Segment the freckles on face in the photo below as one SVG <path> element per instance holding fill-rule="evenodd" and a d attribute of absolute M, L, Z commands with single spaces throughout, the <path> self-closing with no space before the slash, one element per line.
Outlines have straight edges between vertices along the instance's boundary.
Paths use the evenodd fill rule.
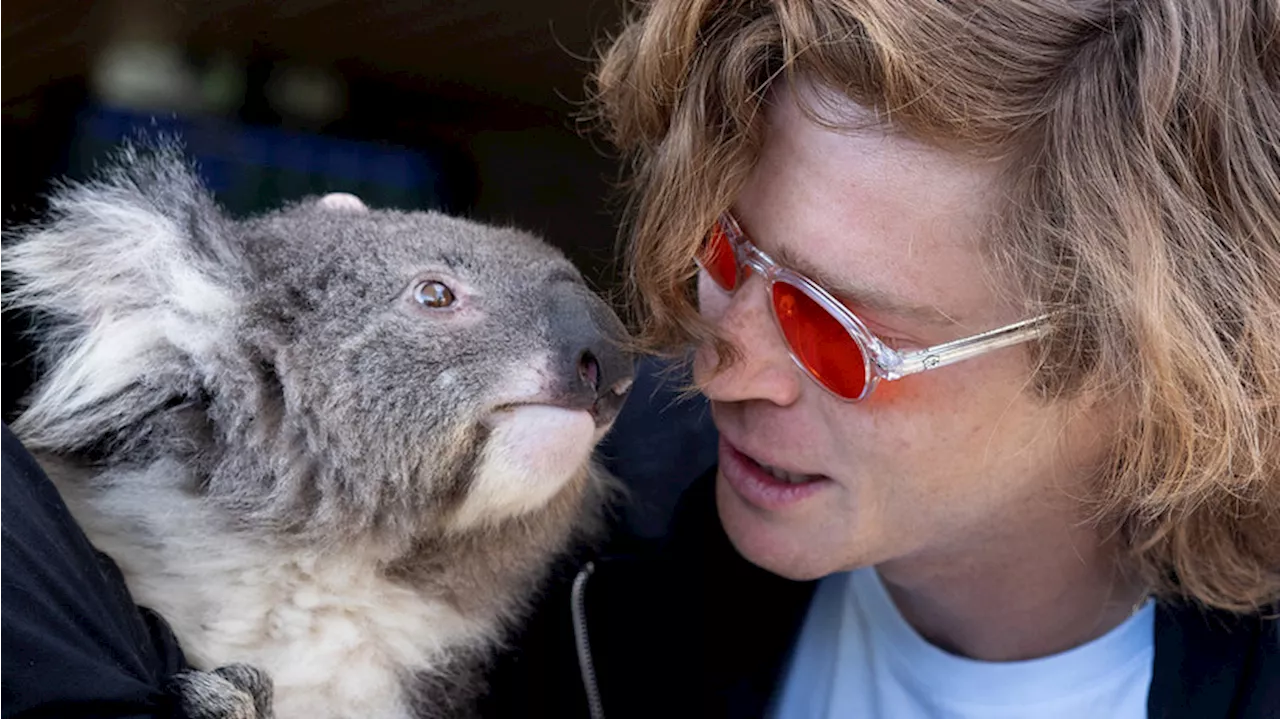
<path fill-rule="evenodd" d="M 702 312 L 739 351 L 740 360 L 714 375 L 706 349 L 699 353 L 695 376 L 713 404 L 713 415 L 725 441 L 751 465 L 811 477 L 813 488 L 781 495 L 757 492 L 722 452 L 718 500 L 722 521 L 735 546 L 749 559 L 784 576 L 809 577 L 938 549 L 1007 523 L 1014 510 L 1062 479 L 1060 440 L 1070 432 L 1057 408 L 1046 406 L 1026 391 L 1031 371 L 1023 348 L 1008 348 L 897 381 L 882 381 L 865 402 L 849 403 L 830 395 L 792 361 L 760 279 L 749 279 L 731 295 L 701 276 L 698 291 Z M 779 92 L 770 108 L 761 157 L 732 208 L 746 233 L 759 248 L 774 257 L 787 257 L 793 269 L 812 275 L 892 344 L 914 349 L 958 339 L 1026 318 L 1022 310 L 1000 300 L 1009 295 L 992 286 L 982 254 L 982 227 L 992 211 L 999 168 L 870 127 L 840 132 L 810 121 L 788 92 Z M 844 100 L 848 118 L 869 118 L 869 112 Z M 802 499 L 773 502 L 775 495 Z"/>

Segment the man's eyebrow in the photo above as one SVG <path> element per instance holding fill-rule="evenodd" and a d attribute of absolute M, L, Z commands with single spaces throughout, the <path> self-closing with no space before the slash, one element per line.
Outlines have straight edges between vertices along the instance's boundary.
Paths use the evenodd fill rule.
<path fill-rule="evenodd" d="M 781 246 L 774 254 L 776 262 L 806 276 L 841 301 L 869 311 L 942 327 L 952 327 L 962 323 L 960 319 L 933 306 L 911 303 L 878 289 L 856 285 L 832 276 Z"/>

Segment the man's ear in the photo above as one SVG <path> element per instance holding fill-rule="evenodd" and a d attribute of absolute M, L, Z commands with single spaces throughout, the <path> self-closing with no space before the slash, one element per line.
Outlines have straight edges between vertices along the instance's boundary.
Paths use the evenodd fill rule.
<path fill-rule="evenodd" d="M 51 198 L 51 210 L 46 220 L 17 230 L 4 255 L 6 305 L 29 309 L 50 325 L 38 337 L 46 372 L 14 428 L 32 448 L 66 452 L 103 441 L 169 401 L 201 394 L 215 371 L 242 307 L 249 268 L 228 219 L 219 210 L 176 144 L 165 142 L 148 146 L 126 145 L 94 181 L 60 185 Z"/>

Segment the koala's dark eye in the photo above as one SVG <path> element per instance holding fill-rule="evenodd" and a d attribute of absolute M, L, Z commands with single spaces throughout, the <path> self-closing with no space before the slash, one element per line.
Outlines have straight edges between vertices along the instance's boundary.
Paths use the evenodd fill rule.
<path fill-rule="evenodd" d="M 440 281 L 424 281 L 416 286 L 414 296 L 416 301 L 425 307 L 432 308 L 443 308 L 452 305 L 455 300 L 455 295 L 449 287 Z"/>

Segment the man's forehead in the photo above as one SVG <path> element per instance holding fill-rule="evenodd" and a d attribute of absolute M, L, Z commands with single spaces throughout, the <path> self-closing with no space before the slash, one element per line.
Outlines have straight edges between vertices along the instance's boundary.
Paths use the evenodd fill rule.
<path fill-rule="evenodd" d="M 809 84 L 799 84 L 793 89 L 782 88 L 766 115 L 766 133 L 775 145 L 781 145 L 805 155 L 823 157 L 833 153 L 838 157 L 856 156 L 859 162 L 831 164 L 832 169 L 845 168 L 844 181 L 895 185 L 895 189 L 909 189 L 926 183 L 938 201 L 945 201 L 953 194 L 970 201 L 1005 172 L 1005 161 L 928 144 L 903 132 L 889 121 L 887 114 L 875 108 L 868 108 L 831 90 Z"/>
<path fill-rule="evenodd" d="M 740 198 L 747 232 L 779 261 L 807 275 L 853 305 L 933 325 L 982 325 L 999 312 L 985 273 L 984 239 L 1002 171 L 999 164 L 926 145 L 896 133 L 887 134 L 873 121 L 849 129 L 828 127 L 807 115 L 791 100 L 791 108 L 771 107 L 762 154 Z M 844 117 L 875 119 L 874 113 L 849 101 L 823 97 L 824 108 L 843 101 Z"/>

